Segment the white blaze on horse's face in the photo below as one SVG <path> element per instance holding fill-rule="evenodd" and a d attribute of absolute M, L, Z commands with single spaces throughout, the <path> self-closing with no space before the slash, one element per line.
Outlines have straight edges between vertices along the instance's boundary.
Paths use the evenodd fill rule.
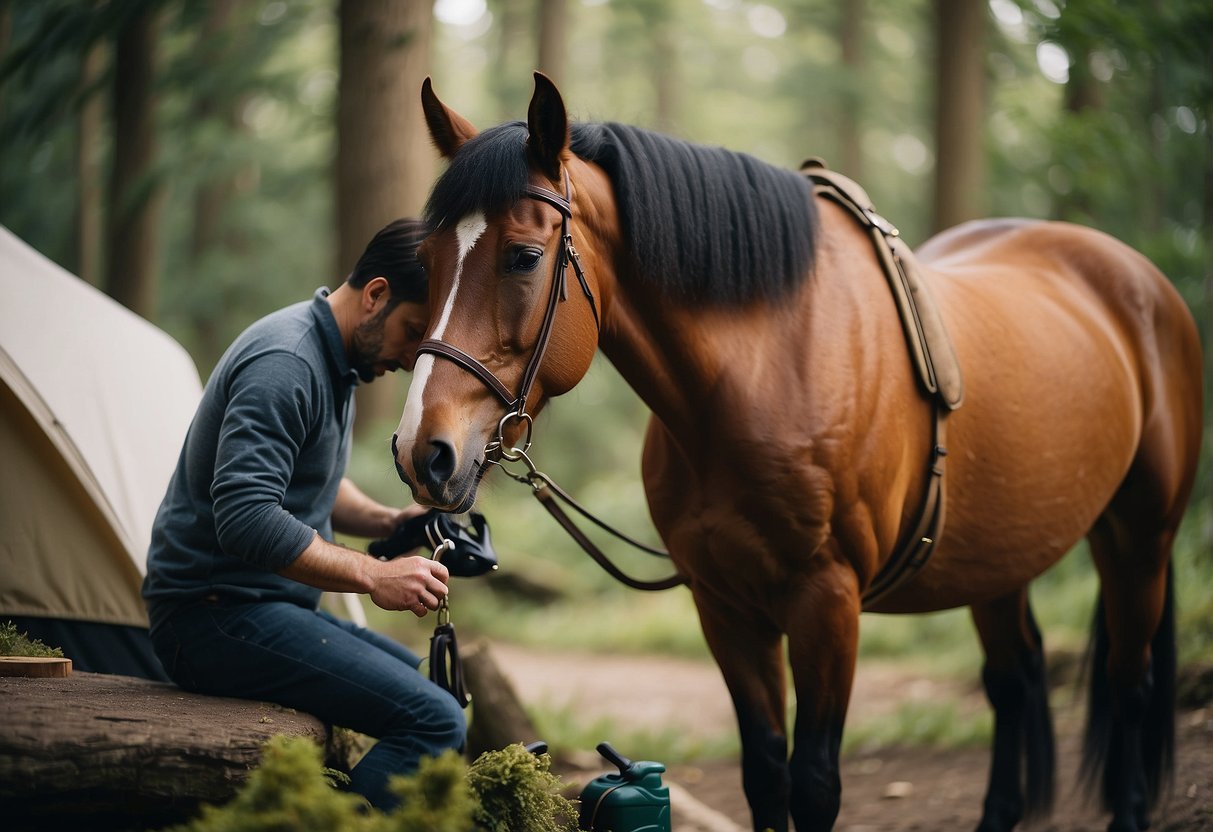
<path fill-rule="evenodd" d="M 412 380 L 401 419 L 395 434 L 398 465 L 403 464 L 411 482 L 416 483 L 416 478 L 408 468 L 415 447 L 423 413 L 426 388 L 431 375 L 436 357 L 428 352 L 417 357 Z M 455 229 L 458 251 L 451 288 L 444 302 L 438 321 L 429 337 L 441 340 L 449 324 L 459 290 L 464 263 L 467 257 L 487 228 L 487 223 L 483 213 L 476 212 L 467 216 L 456 224 Z"/>

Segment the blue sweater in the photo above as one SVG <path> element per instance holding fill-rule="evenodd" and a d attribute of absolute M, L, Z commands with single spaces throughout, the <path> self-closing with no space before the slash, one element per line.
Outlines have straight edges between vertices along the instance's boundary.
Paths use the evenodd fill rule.
<path fill-rule="evenodd" d="M 212 594 L 246 600 L 283 600 L 315 608 L 321 591 L 275 573 L 292 563 L 317 533 L 332 540 L 331 511 L 349 458 L 356 374 L 350 367 L 324 288 L 309 302 L 301 302 L 267 316 L 246 329 L 224 354 L 208 381 L 153 527 L 143 591 L 153 628 L 179 605 Z"/>

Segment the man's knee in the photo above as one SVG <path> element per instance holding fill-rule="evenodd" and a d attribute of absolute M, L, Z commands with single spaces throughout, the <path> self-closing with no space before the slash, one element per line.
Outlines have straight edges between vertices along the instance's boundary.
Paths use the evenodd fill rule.
<path fill-rule="evenodd" d="M 422 744 L 430 756 L 435 756 L 448 749 L 463 750 L 466 741 L 467 725 L 465 714 L 452 695 L 436 687 L 421 707 L 400 708 L 394 718 L 387 734 L 399 737 L 407 737 Z"/>
<path fill-rule="evenodd" d="M 443 704 L 436 722 L 435 730 L 439 732 L 443 738 L 442 742 L 445 747 L 454 749 L 462 752 L 466 744 L 467 728 L 467 721 L 465 712 L 450 694 L 443 691 L 440 698 Z"/>

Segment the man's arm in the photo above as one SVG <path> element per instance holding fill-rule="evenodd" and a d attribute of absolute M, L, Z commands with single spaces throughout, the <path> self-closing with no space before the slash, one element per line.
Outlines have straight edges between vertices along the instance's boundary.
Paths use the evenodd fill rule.
<path fill-rule="evenodd" d="M 349 478 L 343 478 L 339 486 L 331 516 L 333 529 L 340 533 L 367 538 L 380 538 L 389 537 L 400 523 L 409 518 L 425 512 L 425 507 L 411 505 L 404 509 L 395 508 L 381 504 L 365 494 Z"/>
<path fill-rule="evenodd" d="M 279 571 L 281 575 L 325 591 L 366 593 L 377 606 L 390 611 L 410 610 L 419 617 L 424 616 L 427 610 L 436 610 L 441 599 L 447 595 L 448 569 L 439 562 L 421 556 L 401 557 L 383 561 L 326 541 L 317 533 L 311 542 L 290 565 Z"/>

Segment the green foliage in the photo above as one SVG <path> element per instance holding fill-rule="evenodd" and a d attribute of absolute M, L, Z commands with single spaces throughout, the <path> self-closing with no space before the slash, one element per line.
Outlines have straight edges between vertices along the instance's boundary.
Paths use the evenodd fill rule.
<path fill-rule="evenodd" d="M 535 832 L 577 832 L 577 810 L 575 804 L 562 796 L 560 780 L 549 771 L 551 760 L 549 754 L 535 755 L 516 743 L 498 751 L 485 752 L 468 768 L 468 780 L 480 803 L 476 816 L 477 825 L 490 832 L 515 832 L 520 829 Z"/>
<path fill-rule="evenodd" d="M 478 829 L 493 832 L 576 832 L 576 805 L 561 796 L 562 782 L 549 771 L 551 760 L 548 755 L 534 756 L 519 744 L 483 754 L 469 767 L 454 750 L 422 761 L 416 773 L 392 779 L 391 787 L 402 803 L 387 813 L 369 809 L 361 796 L 336 790 L 325 777 L 319 748 L 307 738 L 276 736 L 267 743 L 262 762 L 229 804 L 204 807 L 200 817 L 173 832 L 297 832 L 301 830 L 332 830 L 336 832 L 471 832 Z"/>
<path fill-rule="evenodd" d="M 232 801 L 222 806 L 205 806 L 199 819 L 177 828 L 177 832 L 291 832 L 304 829 L 352 830 L 366 827 L 359 822 L 359 808 L 364 802 L 359 796 L 335 790 L 323 776 L 320 749 L 308 739 L 278 735 L 267 743 L 262 761 Z"/>
<path fill-rule="evenodd" d="M 395 778 L 392 784 L 392 791 L 401 798 L 401 804 L 395 809 L 374 819 L 367 827 L 368 832 L 465 832 L 471 828 L 478 804 L 469 782 L 469 771 L 461 756 L 453 751 L 448 751 L 439 757 L 423 759 L 416 773 L 410 776 Z"/>
<path fill-rule="evenodd" d="M 0 656 L 27 657 L 60 658 L 64 656 L 63 651 L 57 647 L 50 647 L 36 639 L 30 640 L 27 634 L 18 632 L 16 625 L 9 620 L 0 625 Z"/>

